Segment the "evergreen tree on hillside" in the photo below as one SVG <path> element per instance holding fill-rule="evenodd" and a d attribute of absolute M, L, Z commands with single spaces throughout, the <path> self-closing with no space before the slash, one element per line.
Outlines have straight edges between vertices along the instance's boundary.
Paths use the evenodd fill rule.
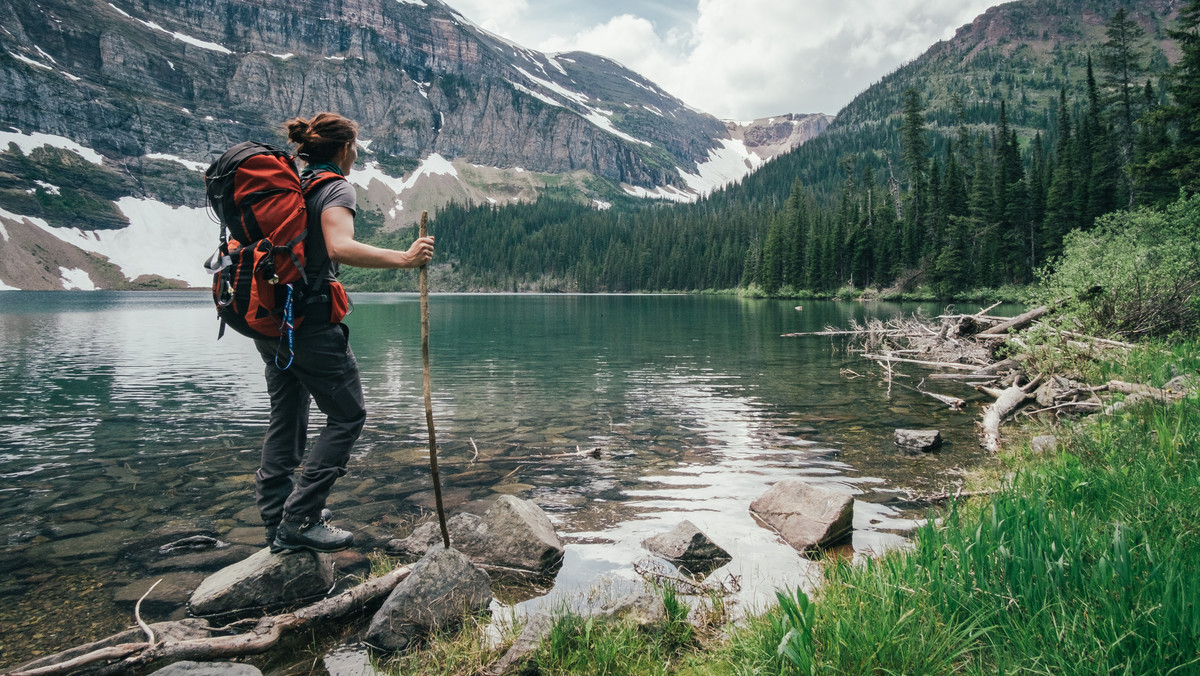
<path fill-rule="evenodd" d="M 1146 70 L 1141 64 L 1144 32 L 1138 24 L 1129 18 L 1125 8 L 1120 8 L 1109 21 L 1106 30 L 1107 41 L 1100 47 L 1100 64 L 1105 73 L 1104 84 L 1114 99 L 1118 149 L 1123 191 L 1127 195 L 1126 206 L 1132 207 L 1135 201 L 1131 168 L 1133 161 L 1135 134 L 1135 122 L 1139 116 L 1138 108 L 1140 101 L 1139 84 Z"/>
<path fill-rule="evenodd" d="M 1173 102 L 1158 112 L 1157 120 L 1172 126 L 1175 132 L 1175 140 L 1171 147 L 1152 153 L 1148 160 L 1151 165 L 1172 173 L 1180 186 L 1189 192 L 1200 191 L 1200 0 L 1191 0 L 1180 10 L 1178 28 L 1170 31 L 1169 35 L 1175 40 L 1181 52 L 1181 57 L 1172 69 L 1169 89 Z"/>

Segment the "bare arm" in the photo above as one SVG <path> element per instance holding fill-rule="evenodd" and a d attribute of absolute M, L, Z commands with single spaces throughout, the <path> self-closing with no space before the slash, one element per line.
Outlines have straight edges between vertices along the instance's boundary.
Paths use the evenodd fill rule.
<path fill-rule="evenodd" d="M 329 258 L 337 263 L 366 268 L 416 268 L 430 262 L 434 251 L 434 240 L 433 236 L 417 239 L 407 251 L 386 249 L 359 242 L 354 239 L 354 217 L 352 212 L 344 207 L 332 207 L 322 212 L 321 225 Z"/>

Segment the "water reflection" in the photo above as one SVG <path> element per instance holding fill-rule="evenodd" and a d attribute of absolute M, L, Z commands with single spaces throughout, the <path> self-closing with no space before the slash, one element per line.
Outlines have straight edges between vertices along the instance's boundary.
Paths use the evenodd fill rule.
<path fill-rule="evenodd" d="M 897 544 L 914 517 L 877 504 L 901 489 L 939 490 L 951 471 L 984 459 L 975 448 L 971 413 L 956 414 L 908 389 L 880 387 L 878 378 L 843 379 L 841 367 L 871 370 L 830 339 L 782 339 L 779 334 L 846 324 L 851 318 L 913 310 L 915 306 L 808 303 L 800 313 L 789 302 L 689 296 L 434 296 L 431 333 L 434 403 L 447 505 L 478 511 L 500 492 L 533 499 L 547 511 L 569 544 L 554 590 L 522 604 L 518 610 L 577 600 L 602 577 L 615 590 L 637 582 L 631 563 L 647 556 L 640 541 L 689 518 L 735 557 L 714 575 L 740 575 L 746 607 L 770 600 L 776 586 L 804 583 L 812 566 L 750 517 L 747 505 L 780 478 L 795 477 L 848 487 L 860 494 L 854 548 L 861 552 Z M 0 544 L 0 625 L 5 627 L 0 666 L 123 628 L 131 615 L 108 591 L 152 576 L 147 552 L 183 534 L 207 533 L 244 545 L 260 545 L 261 533 L 252 501 L 253 476 L 267 409 L 260 361 L 250 341 L 234 335 L 217 342 L 215 316 L 204 293 L 2 293 L 0 301 L 0 517 L 9 527 Z M 330 500 L 339 522 L 357 530 L 366 550 L 407 532 L 432 507 L 423 409 L 418 304 L 413 294 L 359 295 L 349 321 L 370 415 L 349 470 Z M 948 443 L 940 455 L 911 459 L 891 448 L 892 429 L 901 426 L 939 427 Z M 601 448 L 601 457 L 561 456 L 579 449 Z M 968 397 L 971 392 L 951 383 L 945 393 Z M 64 583 L 67 570 L 80 582 Z"/>

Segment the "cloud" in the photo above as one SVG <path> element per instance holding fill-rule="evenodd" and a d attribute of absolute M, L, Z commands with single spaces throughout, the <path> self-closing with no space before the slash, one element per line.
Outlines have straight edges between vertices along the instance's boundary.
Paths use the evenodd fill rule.
<path fill-rule="evenodd" d="M 694 107 L 724 118 L 745 119 L 789 112 L 835 112 L 873 82 L 918 55 L 987 8 L 995 0 L 857 0 L 853 2 L 797 2 L 793 0 L 698 0 L 698 16 L 691 24 L 663 29 L 633 13 L 625 13 L 565 36 L 552 34 L 529 46 L 545 51 L 583 50 L 609 57 L 636 71 Z M 474 0 L 461 5 L 480 5 L 472 16 L 496 17 L 493 30 L 500 32 L 518 18 L 517 7 L 528 7 L 525 0 L 490 0 Z M 510 7 L 504 17 L 492 4 Z"/>

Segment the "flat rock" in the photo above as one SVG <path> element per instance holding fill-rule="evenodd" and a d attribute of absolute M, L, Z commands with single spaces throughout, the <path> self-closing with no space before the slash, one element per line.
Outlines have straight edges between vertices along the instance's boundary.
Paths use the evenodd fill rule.
<path fill-rule="evenodd" d="M 941 446 L 942 442 L 940 431 L 935 430 L 896 429 L 894 433 L 894 443 L 898 446 L 907 450 L 920 451 L 931 451 Z"/>
<path fill-rule="evenodd" d="M 500 495 L 482 517 L 467 513 L 457 514 L 446 523 L 452 546 L 478 565 L 512 570 L 540 575 L 553 571 L 561 561 L 565 549 L 548 517 L 535 503 L 508 495 Z M 420 525 L 408 538 L 389 541 L 386 548 L 390 552 L 411 556 L 423 555 L 432 547 L 442 543 L 440 527 L 435 521 Z"/>
<path fill-rule="evenodd" d="M 149 564 L 150 569 L 156 571 L 180 570 L 193 571 L 207 571 L 216 570 L 248 558 L 258 551 L 257 547 L 242 545 L 231 545 L 225 547 L 204 551 L 167 555 L 160 559 Z"/>
<path fill-rule="evenodd" d="M 205 577 L 203 573 L 195 572 L 175 572 L 137 581 L 118 589 L 114 594 L 114 602 L 132 608 L 141 597 L 154 585 L 154 588 L 142 603 L 142 608 L 148 612 L 163 613 L 173 610 L 186 604 L 192 593 L 203 581 Z"/>
<path fill-rule="evenodd" d="M 1041 453 L 1054 452 L 1058 446 L 1058 441 L 1056 437 L 1052 435 L 1040 435 L 1031 439 L 1030 444 L 1031 450 L 1035 453 Z"/>
<path fill-rule="evenodd" d="M 732 558 L 727 551 L 717 545 L 704 533 L 689 520 L 684 520 L 669 532 L 648 538 L 641 543 L 646 549 L 678 566 L 693 572 L 705 572 L 713 570 L 729 562 Z"/>
<path fill-rule="evenodd" d="M 231 544 L 239 544 L 257 547 L 263 547 L 267 545 L 264 526 L 258 526 L 256 527 L 242 527 L 234 528 L 230 530 L 221 537 Z"/>
<path fill-rule="evenodd" d="M 405 650 L 415 639 L 435 631 L 452 630 L 461 624 L 465 616 L 486 611 L 492 599 L 488 575 L 474 566 L 466 556 L 452 548 L 448 549 L 439 545 L 430 550 L 422 559 L 412 565 L 410 574 L 395 588 L 373 618 L 363 640 L 371 647 L 387 651 Z"/>
<path fill-rule="evenodd" d="M 826 548 L 839 542 L 851 532 L 853 521 L 853 498 L 850 494 L 816 486 L 797 479 L 789 479 L 778 482 L 750 505 L 751 512 L 779 533 L 788 544 L 800 551 Z"/>
<path fill-rule="evenodd" d="M 51 544 L 50 551 L 52 557 L 68 559 L 83 558 L 101 556 L 116 556 L 124 546 L 136 539 L 137 533 L 131 530 L 115 529 L 56 541 Z"/>
<path fill-rule="evenodd" d="M 262 672 L 257 668 L 251 665 L 231 662 L 206 662 L 180 661 L 152 672 L 156 676 L 262 676 Z"/>
<path fill-rule="evenodd" d="M 324 595 L 334 583 L 334 573 L 330 556 L 303 550 L 292 553 L 273 554 L 266 547 L 248 558 L 225 568 L 207 577 L 191 596 L 188 606 L 193 614 L 203 616 L 249 611 L 258 611 Z"/>

